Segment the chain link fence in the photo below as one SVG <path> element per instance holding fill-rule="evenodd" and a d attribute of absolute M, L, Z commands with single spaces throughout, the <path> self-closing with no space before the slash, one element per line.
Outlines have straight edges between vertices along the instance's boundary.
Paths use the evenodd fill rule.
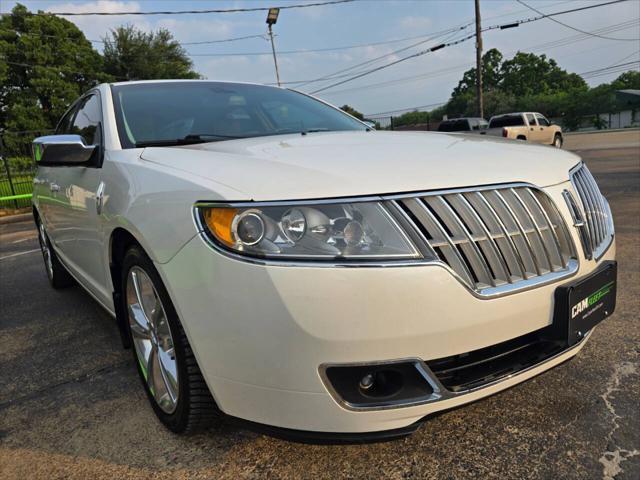
<path fill-rule="evenodd" d="M 51 133 L 51 131 L 32 131 L 10 132 L 5 131 L 0 134 L 0 210 L 27 208 L 31 206 L 32 183 L 36 168 L 31 151 L 31 143 L 34 138 Z"/>

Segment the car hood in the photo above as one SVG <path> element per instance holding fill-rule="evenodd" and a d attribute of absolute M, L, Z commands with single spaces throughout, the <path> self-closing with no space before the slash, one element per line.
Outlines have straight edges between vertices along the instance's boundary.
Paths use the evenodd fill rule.
<path fill-rule="evenodd" d="M 244 198 L 228 199 L 261 201 L 324 198 L 388 194 L 515 182 L 525 182 L 540 186 L 547 186 L 568 180 L 568 170 L 581 160 L 574 154 L 544 146 L 538 146 L 477 135 L 450 134 L 430 132 L 402 132 L 361 131 L 355 132 L 332 132 L 273 136 L 172 147 L 148 147 L 141 152 L 141 159 L 226 185 L 245 194 Z"/>

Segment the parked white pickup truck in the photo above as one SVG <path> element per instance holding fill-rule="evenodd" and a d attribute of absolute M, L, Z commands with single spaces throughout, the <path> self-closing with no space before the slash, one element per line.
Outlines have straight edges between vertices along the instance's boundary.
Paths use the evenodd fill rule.
<path fill-rule="evenodd" d="M 550 145 L 561 148 L 563 143 L 562 131 L 559 126 L 551 124 L 542 114 L 534 112 L 519 112 L 517 113 L 509 113 L 491 117 L 488 130 L 486 130 L 486 135 L 501 136 L 506 138 L 522 140 Z"/>

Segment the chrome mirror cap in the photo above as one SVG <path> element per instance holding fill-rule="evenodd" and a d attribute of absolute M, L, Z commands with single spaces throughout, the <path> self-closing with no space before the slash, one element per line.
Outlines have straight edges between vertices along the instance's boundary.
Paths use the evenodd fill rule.
<path fill-rule="evenodd" d="M 96 147 L 95 145 L 85 145 L 83 138 L 79 135 L 73 134 L 65 135 L 53 135 L 38 137 L 32 143 L 33 158 L 37 163 L 44 164 L 65 164 L 76 165 L 86 163 L 91 159 Z"/>

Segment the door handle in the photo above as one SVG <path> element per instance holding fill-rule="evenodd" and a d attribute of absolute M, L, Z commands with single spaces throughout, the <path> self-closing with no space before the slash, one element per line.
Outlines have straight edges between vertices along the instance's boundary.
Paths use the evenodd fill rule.
<path fill-rule="evenodd" d="M 542 127 L 540 127 L 540 130 L 542 131 L 545 129 Z"/>
<path fill-rule="evenodd" d="M 60 186 L 57 184 L 52 182 L 51 184 L 50 182 L 50 191 L 53 192 L 59 192 L 60 190 Z"/>
<path fill-rule="evenodd" d="M 99 216 L 102 212 L 104 200 L 104 195 L 105 185 L 104 181 L 101 181 L 98 186 L 96 193 L 96 211 Z"/>

